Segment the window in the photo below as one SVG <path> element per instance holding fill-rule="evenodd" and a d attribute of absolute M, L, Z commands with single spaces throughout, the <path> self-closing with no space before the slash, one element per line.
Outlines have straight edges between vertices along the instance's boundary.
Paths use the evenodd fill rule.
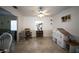
<path fill-rule="evenodd" d="M 17 29 L 17 20 L 11 20 L 11 31 L 16 31 Z"/>

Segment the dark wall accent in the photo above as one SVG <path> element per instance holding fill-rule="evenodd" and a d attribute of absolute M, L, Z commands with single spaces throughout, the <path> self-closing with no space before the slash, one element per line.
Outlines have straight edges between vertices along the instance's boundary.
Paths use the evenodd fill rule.
<path fill-rule="evenodd" d="M 12 14 L 8 11 L 4 9 L 0 8 L 0 35 L 5 32 L 8 32 L 12 34 L 14 40 L 16 41 L 17 39 L 16 40 L 17 35 L 16 37 L 17 31 L 11 31 L 10 26 L 11 28 L 11 20 L 16 20 L 18 18 Z"/>
<path fill-rule="evenodd" d="M 2 8 L 0 8 L 0 16 L 7 16 L 5 15 L 10 16 L 15 16 L 12 14 L 8 11 Z"/>
<path fill-rule="evenodd" d="M 4 9 L 0 8 L 0 29 L 6 29 L 10 30 L 10 24 L 11 26 L 10 21 L 12 20 L 16 20 L 18 18 L 12 14 L 8 11 Z"/>

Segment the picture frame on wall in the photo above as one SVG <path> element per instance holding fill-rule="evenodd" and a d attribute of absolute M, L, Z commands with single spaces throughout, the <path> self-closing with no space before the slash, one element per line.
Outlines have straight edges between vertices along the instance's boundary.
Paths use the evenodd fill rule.
<path fill-rule="evenodd" d="M 64 18 L 65 17 L 61 17 L 62 21 Z"/>
<path fill-rule="evenodd" d="M 62 17 L 62 22 L 63 22 L 67 21 L 67 17 Z"/>
<path fill-rule="evenodd" d="M 67 15 L 62 17 L 61 16 L 62 22 L 66 22 L 71 19 L 71 15 Z"/>
<path fill-rule="evenodd" d="M 71 19 L 71 15 L 69 15 L 68 14 L 67 19 Z"/>

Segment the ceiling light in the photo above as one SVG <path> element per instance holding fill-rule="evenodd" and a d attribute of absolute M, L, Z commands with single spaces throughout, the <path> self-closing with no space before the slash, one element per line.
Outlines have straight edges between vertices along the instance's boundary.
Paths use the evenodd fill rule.
<path fill-rule="evenodd" d="M 43 17 L 48 15 L 50 14 L 46 12 L 48 11 L 43 8 L 44 7 L 39 7 L 39 10 L 37 12 L 37 16 L 39 17 Z"/>
<path fill-rule="evenodd" d="M 44 17 L 44 15 L 43 14 L 39 14 L 38 17 Z"/>

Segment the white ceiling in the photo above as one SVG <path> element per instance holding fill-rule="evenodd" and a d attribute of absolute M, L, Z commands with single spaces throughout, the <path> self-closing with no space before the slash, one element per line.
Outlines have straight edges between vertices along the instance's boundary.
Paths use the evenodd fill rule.
<path fill-rule="evenodd" d="M 17 10 L 24 16 L 36 16 L 35 13 L 36 15 L 36 11 L 38 11 L 40 6 L 18 6 L 18 9 Z M 51 14 L 49 15 L 47 16 L 52 16 L 57 14 L 61 12 L 66 9 L 70 8 L 70 6 L 42 6 L 43 8 L 43 10 L 47 10 L 49 12 L 46 12 Z"/>

